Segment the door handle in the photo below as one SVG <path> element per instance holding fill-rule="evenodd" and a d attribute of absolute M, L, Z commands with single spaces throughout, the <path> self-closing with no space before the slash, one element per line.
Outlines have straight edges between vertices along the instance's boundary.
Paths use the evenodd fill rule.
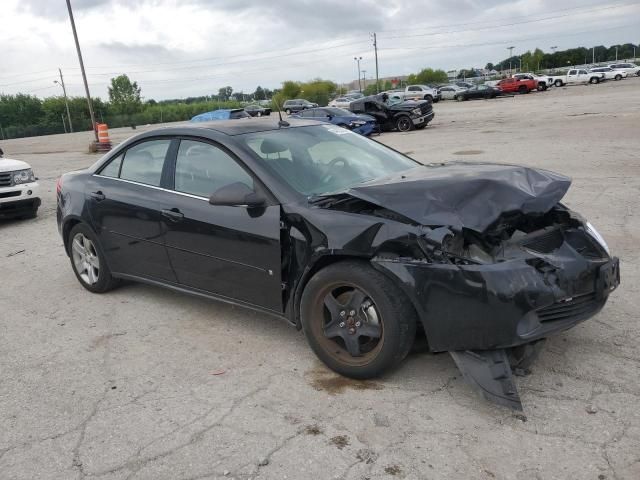
<path fill-rule="evenodd" d="M 91 198 L 92 198 L 99 202 L 100 201 L 105 200 L 106 197 L 105 196 L 101 191 L 96 191 L 98 192 L 91 192 L 90 194 Z"/>
<path fill-rule="evenodd" d="M 162 210 L 162 215 L 166 218 L 173 222 L 179 222 L 183 220 L 184 216 L 184 214 L 180 212 L 178 208 L 172 208 L 174 209 L 166 210 Z"/>

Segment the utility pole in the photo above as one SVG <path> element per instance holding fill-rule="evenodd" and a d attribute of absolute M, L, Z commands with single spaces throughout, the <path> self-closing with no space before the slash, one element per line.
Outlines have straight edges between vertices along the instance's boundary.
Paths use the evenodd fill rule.
<path fill-rule="evenodd" d="M 380 93 L 379 79 L 378 60 L 377 39 L 376 33 L 374 31 L 373 36 L 373 43 L 375 55 L 375 59 L 376 79 L 376 93 Z"/>
<path fill-rule="evenodd" d="M 513 72 L 512 71 L 512 52 L 515 47 L 513 46 L 507 47 L 508 51 L 509 49 L 509 63 L 510 69 L 509 67 L 509 72 L 510 76 Z"/>
<path fill-rule="evenodd" d="M 592 64 L 595 64 L 595 47 L 593 47 L 592 50 Z"/>
<path fill-rule="evenodd" d="M 365 90 L 366 88 L 366 70 L 362 70 L 362 83 Z"/>
<path fill-rule="evenodd" d="M 551 46 L 550 48 L 552 49 L 553 53 L 554 56 L 555 54 L 555 53 L 558 47 L 556 46 Z M 555 68 L 555 59 L 554 57 L 553 66 L 552 68 Z"/>
<path fill-rule="evenodd" d="M 64 133 L 67 133 L 67 130 L 64 117 L 64 114 L 61 114 L 61 118 L 63 126 Z"/>
<path fill-rule="evenodd" d="M 99 140 L 96 126 L 96 122 L 91 99 L 87 80 L 85 71 L 80 47 L 79 43 L 74 19 L 71 5 L 70 0 L 66 0 L 70 21 L 74 37 L 77 52 L 81 71 L 83 79 L 92 125 L 95 138 L 95 141 L 98 142 Z"/>
<path fill-rule="evenodd" d="M 619 60 L 618 59 L 618 47 L 616 44 L 615 49 L 615 61 Z"/>
<path fill-rule="evenodd" d="M 61 69 L 59 67 L 60 81 L 54 80 L 54 83 L 60 84 L 63 90 L 64 97 L 65 101 L 67 116 L 68 117 L 69 131 L 71 133 L 73 133 L 73 130 L 71 118 L 69 106 L 68 99 Z M 65 129 L 65 134 L 66 132 L 66 127 Z"/>
<path fill-rule="evenodd" d="M 360 66 L 360 62 L 362 59 L 361 55 L 360 57 L 354 57 L 354 59 L 357 63 L 358 79 L 359 91 L 362 92 L 361 75 Z"/>

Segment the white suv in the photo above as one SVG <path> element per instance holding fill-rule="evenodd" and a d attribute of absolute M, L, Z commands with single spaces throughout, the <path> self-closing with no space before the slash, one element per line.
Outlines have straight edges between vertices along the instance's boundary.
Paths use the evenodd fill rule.
<path fill-rule="evenodd" d="M 615 64 L 611 64 L 607 66 L 613 70 L 626 71 L 629 76 L 636 75 L 640 76 L 640 67 L 632 63 L 617 63 Z"/>
<path fill-rule="evenodd" d="M 0 154 L 0 218 L 15 217 L 34 218 L 41 203 L 39 195 L 39 185 L 29 164 L 22 161 L 4 158 Z"/>
<path fill-rule="evenodd" d="M 406 97 L 413 96 L 421 99 L 433 101 L 434 103 L 440 101 L 440 96 L 439 92 L 435 89 L 425 85 L 408 85 L 405 90 Z"/>

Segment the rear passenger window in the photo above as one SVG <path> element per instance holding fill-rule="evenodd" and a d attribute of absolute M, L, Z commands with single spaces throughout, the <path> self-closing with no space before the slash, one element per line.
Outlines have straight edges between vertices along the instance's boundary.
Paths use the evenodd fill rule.
<path fill-rule="evenodd" d="M 176 161 L 175 184 L 175 191 L 186 193 L 207 198 L 219 188 L 238 182 L 246 184 L 250 189 L 254 188 L 253 179 L 231 156 L 221 149 L 213 145 L 197 141 L 181 140 Z"/>
<path fill-rule="evenodd" d="M 165 157 L 171 141 L 167 140 L 151 140 L 136 145 L 128 149 L 125 153 L 121 169 L 120 178 L 145 184 L 155 186 L 160 186 L 161 182 L 161 178 Z"/>
<path fill-rule="evenodd" d="M 119 177 L 121 162 L 122 164 L 123 153 L 114 159 L 109 162 L 99 173 L 99 175 L 115 178 Z"/>

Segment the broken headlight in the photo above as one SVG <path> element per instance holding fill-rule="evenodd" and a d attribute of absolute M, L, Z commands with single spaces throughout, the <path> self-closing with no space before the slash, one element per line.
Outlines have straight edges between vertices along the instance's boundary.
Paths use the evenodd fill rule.
<path fill-rule="evenodd" d="M 610 255 L 610 250 L 606 242 L 599 232 L 595 228 L 588 220 L 585 224 L 585 229 L 588 234 L 605 250 L 608 255 Z"/>

